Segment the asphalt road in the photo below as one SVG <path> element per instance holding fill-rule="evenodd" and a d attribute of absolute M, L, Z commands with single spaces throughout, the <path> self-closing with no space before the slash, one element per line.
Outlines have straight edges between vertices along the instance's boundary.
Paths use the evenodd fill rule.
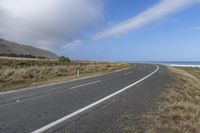
<path fill-rule="evenodd" d="M 0 94 L 0 133 L 17 133 L 40 132 L 57 132 L 64 133 L 62 132 L 77 133 L 88 133 L 107 132 L 112 133 L 121 132 L 125 132 L 126 127 L 138 125 L 137 121 L 137 117 L 144 112 L 149 110 L 153 104 L 164 90 L 167 85 L 173 81 L 170 76 L 166 71 L 165 67 L 161 66 L 142 64 L 137 64 L 134 68 L 104 75 L 58 84 L 47 86 L 39 87 L 35 89 L 19 91 L 5 94 Z"/>

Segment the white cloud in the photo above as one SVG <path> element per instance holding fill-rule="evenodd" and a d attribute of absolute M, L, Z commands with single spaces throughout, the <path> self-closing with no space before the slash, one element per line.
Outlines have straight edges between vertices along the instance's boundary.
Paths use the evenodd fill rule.
<path fill-rule="evenodd" d="M 0 37 L 21 43 L 27 44 L 47 49 L 52 49 L 56 48 L 61 47 L 67 42 L 73 40 L 78 37 L 81 37 L 83 29 L 87 27 L 93 25 L 101 19 L 103 15 L 102 2 L 98 0 L 0 0 Z"/>
<path fill-rule="evenodd" d="M 71 42 L 66 44 L 66 45 L 63 46 L 63 49 L 68 49 L 72 50 L 76 48 L 81 46 L 83 44 L 81 40 L 75 40 Z"/>
<path fill-rule="evenodd" d="M 106 37 L 113 36 L 117 36 L 120 34 L 126 33 L 132 30 L 134 30 L 146 25 L 155 21 L 159 20 L 164 17 L 171 14 L 175 13 L 198 2 L 200 2 L 200 0 L 161 0 L 161 1 L 152 7 L 138 15 L 128 20 L 124 21 L 105 30 L 101 32 L 100 32 L 93 36 L 93 39 L 97 40 Z"/>

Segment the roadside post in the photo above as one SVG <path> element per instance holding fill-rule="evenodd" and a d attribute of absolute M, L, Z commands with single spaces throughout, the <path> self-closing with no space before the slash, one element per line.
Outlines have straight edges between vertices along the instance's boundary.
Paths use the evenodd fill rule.
<path fill-rule="evenodd" d="M 77 77 L 80 77 L 80 71 L 78 67 L 77 72 Z"/>
<path fill-rule="evenodd" d="M 77 66 L 76 69 L 76 73 L 77 77 L 80 77 L 80 66 Z"/>

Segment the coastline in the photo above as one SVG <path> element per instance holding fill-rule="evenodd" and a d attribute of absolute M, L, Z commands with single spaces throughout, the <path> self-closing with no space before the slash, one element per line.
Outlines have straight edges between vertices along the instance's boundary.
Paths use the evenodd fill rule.
<path fill-rule="evenodd" d="M 196 68 L 200 68 L 200 61 L 130 61 L 126 63 L 138 63 L 153 64 L 157 64 L 166 66 L 179 67 L 189 67 Z"/>
<path fill-rule="evenodd" d="M 167 66 L 180 67 L 189 67 L 196 68 L 200 68 L 200 65 L 193 65 L 181 64 L 171 64 Z"/>

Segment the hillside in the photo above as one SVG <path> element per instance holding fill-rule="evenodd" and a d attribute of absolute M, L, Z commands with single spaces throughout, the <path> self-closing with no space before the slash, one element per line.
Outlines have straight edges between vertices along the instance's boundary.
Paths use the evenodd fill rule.
<path fill-rule="evenodd" d="M 23 45 L 12 42 L 2 39 L 0 39 L 0 54 L 9 54 L 7 55 L 12 54 L 21 55 L 25 55 L 40 56 L 52 59 L 58 58 L 59 57 L 55 54 L 49 51 L 45 50 L 44 50 L 30 46 Z"/>

